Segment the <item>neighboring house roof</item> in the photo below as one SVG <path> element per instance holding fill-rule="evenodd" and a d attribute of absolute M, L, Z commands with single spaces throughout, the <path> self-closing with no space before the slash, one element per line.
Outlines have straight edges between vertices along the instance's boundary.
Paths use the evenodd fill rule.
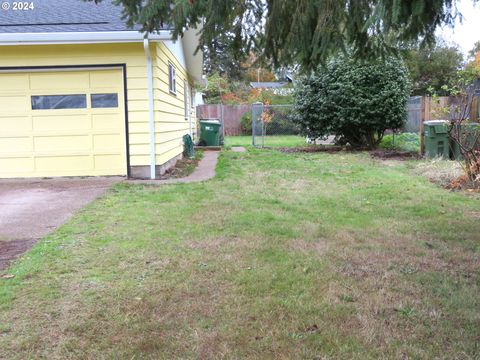
<path fill-rule="evenodd" d="M 253 88 L 281 88 L 289 84 L 286 82 L 251 82 L 250 85 Z"/>
<path fill-rule="evenodd" d="M 72 0 L 42 0 L 34 2 L 34 9 L 30 10 L 16 11 L 12 9 L 0 11 L 0 33 L 41 33 L 64 32 L 92 32 L 115 31 L 123 31 L 140 30 L 139 26 L 133 29 L 127 27 L 122 17 L 122 7 L 113 4 L 113 0 L 104 0 L 97 4 L 92 1 Z"/>

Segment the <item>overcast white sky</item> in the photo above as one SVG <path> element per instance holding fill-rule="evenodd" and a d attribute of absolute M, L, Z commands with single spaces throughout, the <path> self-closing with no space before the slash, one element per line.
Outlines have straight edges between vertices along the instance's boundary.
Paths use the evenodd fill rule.
<path fill-rule="evenodd" d="M 480 40 L 480 1 L 475 6 L 472 0 L 460 0 L 458 4 L 458 8 L 463 17 L 463 21 L 461 24 L 457 19 L 457 23 L 454 29 L 449 28 L 439 29 L 437 33 L 448 41 L 454 42 L 458 44 L 463 52 L 466 53 L 473 48 L 474 43 Z"/>

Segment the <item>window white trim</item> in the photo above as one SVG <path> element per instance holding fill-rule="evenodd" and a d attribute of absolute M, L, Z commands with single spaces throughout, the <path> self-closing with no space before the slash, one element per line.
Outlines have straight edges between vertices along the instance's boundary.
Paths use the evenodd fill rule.
<path fill-rule="evenodd" d="M 171 94 L 176 96 L 177 95 L 176 82 L 176 67 L 170 62 L 168 62 L 168 66 L 169 82 L 169 91 Z"/>
<path fill-rule="evenodd" d="M 190 86 L 190 104 L 192 109 L 194 109 L 196 104 L 195 105 L 196 98 L 195 100 L 196 95 L 196 92 L 193 86 Z"/>
<path fill-rule="evenodd" d="M 185 121 L 188 121 L 189 117 L 190 108 L 189 103 L 189 96 L 188 92 L 189 90 L 189 86 L 187 80 L 184 80 L 184 113 Z"/>

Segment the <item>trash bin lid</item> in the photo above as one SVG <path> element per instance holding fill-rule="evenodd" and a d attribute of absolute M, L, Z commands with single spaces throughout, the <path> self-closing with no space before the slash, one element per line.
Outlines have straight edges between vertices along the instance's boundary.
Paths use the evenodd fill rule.
<path fill-rule="evenodd" d="M 220 125 L 220 121 L 218 120 L 213 119 L 210 119 L 206 120 L 200 120 L 201 123 L 211 124 Z"/>
<path fill-rule="evenodd" d="M 424 126 L 425 125 L 428 127 L 433 127 L 435 134 L 446 134 L 448 131 L 448 127 L 446 126 L 450 123 L 448 121 L 444 120 L 431 120 L 433 121 L 428 121 L 424 122 Z M 432 135 L 434 134 L 429 134 Z"/>
<path fill-rule="evenodd" d="M 427 125 L 433 126 L 444 125 L 449 123 L 449 121 L 445 120 L 431 120 L 429 121 L 425 121 L 424 124 Z"/>

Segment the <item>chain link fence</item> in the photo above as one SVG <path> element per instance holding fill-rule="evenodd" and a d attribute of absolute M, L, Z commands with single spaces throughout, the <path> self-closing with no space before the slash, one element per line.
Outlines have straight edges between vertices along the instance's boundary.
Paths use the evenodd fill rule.
<path fill-rule="evenodd" d="M 293 109 L 293 105 L 265 105 L 261 103 L 254 103 L 252 106 L 252 145 L 260 147 L 278 146 L 291 143 L 305 144 L 305 138 L 300 136 L 300 126 L 295 122 Z"/>

